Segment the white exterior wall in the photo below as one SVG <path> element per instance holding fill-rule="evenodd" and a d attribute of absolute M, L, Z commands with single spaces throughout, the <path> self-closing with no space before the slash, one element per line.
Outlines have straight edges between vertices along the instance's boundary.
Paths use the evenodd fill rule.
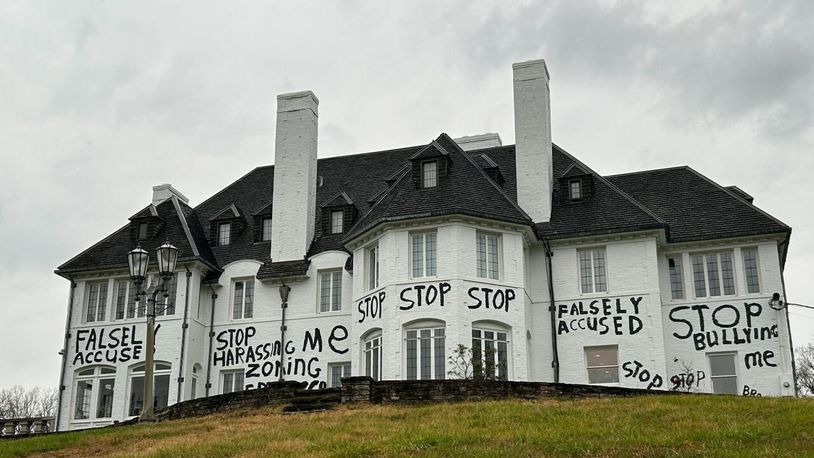
<path fill-rule="evenodd" d="M 115 309 L 115 280 L 128 278 L 126 273 L 117 271 L 118 275 L 89 277 L 76 280 L 73 315 L 71 319 L 70 337 L 67 349 L 65 373 L 65 387 L 59 417 L 59 429 L 78 429 L 110 424 L 114 420 L 126 419 L 130 389 L 130 369 L 144 361 L 144 343 L 146 336 L 146 317 L 136 317 L 131 319 L 113 320 Z M 155 361 L 171 363 L 168 404 L 177 403 L 177 383 L 180 354 L 186 278 L 183 271 L 179 271 L 175 302 L 176 306 L 175 315 L 156 317 L 155 349 Z M 74 420 L 77 384 L 75 378 L 78 371 L 99 365 L 115 367 L 117 373 L 96 378 L 101 379 L 114 378 L 113 418 L 95 419 L 99 389 L 94 385 L 90 408 L 91 418 L 87 420 Z M 105 321 L 86 323 L 87 290 L 88 282 L 108 281 Z"/>
<path fill-rule="evenodd" d="M 554 295 L 557 308 L 557 334 L 560 368 L 560 381 L 564 383 L 589 383 L 585 347 L 612 345 L 618 345 L 619 386 L 642 388 L 660 388 L 659 382 L 651 377 L 644 381 L 637 377 L 625 377 L 621 366 L 638 361 L 651 374 L 661 374 L 664 370 L 663 336 L 656 261 L 656 239 L 651 237 L 626 240 L 598 241 L 568 246 L 555 246 L 553 259 Z M 605 247 L 606 253 L 607 292 L 582 294 L 580 287 L 578 249 Z M 597 330 L 586 329 L 590 320 L 598 321 Z"/>
<path fill-rule="evenodd" d="M 226 267 L 219 281 L 220 290 L 215 315 L 211 381 L 210 394 L 221 394 L 221 370 L 245 369 L 247 389 L 280 379 L 280 347 L 285 348 L 283 363 L 285 380 L 307 381 L 310 388 L 326 387 L 329 363 L 350 362 L 350 314 L 348 310 L 351 294 L 351 276 L 343 270 L 343 310 L 339 312 L 318 312 L 318 271 L 326 269 L 342 269 L 348 254 L 340 252 L 324 252 L 312 258 L 307 280 L 290 284 L 291 288 L 286 315 L 285 345 L 281 345 L 282 307 L 277 284 L 265 284 L 255 280 L 254 315 L 252 319 L 232 319 L 233 280 L 251 279 L 261 264 L 254 261 L 235 262 Z M 249 336 L 247 341 L 239 336 Z"/>
<path fill-rule="evenodd" d="M 528 277 L 526 291 L 528 295 L 526 299 L 528 327 L 530 336 L 529 368 L 530 380 L 539 381 L 553 381 L 555 376 L 552 364 L 553 358 L 553 348 L 551 327 L 550 300 L 548 282 L 548 270 L 546 266 L 546 254 L 543 247 L 529 247 L 527 251 L 529 260 L 528 267 Z"/>
<path fill-rule="evenodd" d="M 509 377 L 513 380 L 528 380 L 525 298 L 524 285 L 524 238 L 519 232 L 491 227 L 481 228 L 475 225 L 458 222 L 451 222 L 427 226 L 416 226 L 393 229 L 357 248 L 354 253 L 354 299 L 352 324 L 354 375 L 365 374 L 363 346 L 365 338 L 374 332 L 382 332 L 382 379 L 406 379 L 405 344 L 405 326 L 425 320 L 442 321 L 445 325 L 445 373 L 452 369 L 448 359 L 459 343 L 471 348 L 473 323 L 496 329 L 502 328 L 509 331 L 510 340 Z M 433 277 L 411 278 L 410 261 L 410 233 L 433 229 L 437 231 L 437 275 Z M 500 235 L 502 250 L 501 274 L 498 280 L 478 278 L 476 266 L 476 234 L 479 229 Z M 367 288 L 368 274 L 366 260 L 367 248 L 378 243 L 380 262 L 379 288 L 371 290 Z M 503 305 L 508 294 L 513 295 L 507 306 L 496 308 L 491 305 L 495 295 L 505 298 L 498 302 Z M 376 303 L 383 293 L 384 297 L 377 314 L 371 298 L 375 296 Z M 431 287 L 446 294 L 429 293 Z M 485 295 L 489 295 L 490 304 L 487 308 Z M 427 304 L 427 297 L 434 300 Z"/>
<path fill-rule="evenodd" d="M 735 353 L 738 393 L 745 395 L 794 395 L 794 389 L 788 331 L 785 314 L 786 310 L 777 311 L 767 305 L 774 292 L 783 293 L 776 241 L 763 241 L 758 243 L 705 245 L 683 247 L 679 250 L 669 251 L 659 256 L 664 306 L 663 320 L 665 332 L 664 336 L 668 370 L 666 379 L 670 382 L 670 388 L 703 392 L 712 392 L 711 370 L 708 355 L 716 353 Z M 689 253 L 720 253 L 725 251 L 733 254 L 736 295 L 696 298 Z M 760 283 L 760 293 L 747 293 L 741 247 L 757 248 Z M 683 261 L 685 299 L 671 300 L 667 256 L 681 256 Z"/>
<path fill-rule="evenodd" d="M 553 245 L 552 267 L 560 373 L 562 383 L 588 383 L 585 346 L 618 345 L 619 386 L 712 392 L 708 352 L 735 352 L 738 363 L 738 390 L 743 394 L 794 395 L 785 311 L 773 311 L 767 304 L 774 291 L 783 293 L 776 240 L 664 247 L 655 235 L 641 234 L 603 239 L 560 241 Z M 406 224 L 376 233 L 354 250 L 354 271 L 345 272 L 346 252 L 325 252 L 312 257 L 306 280 L 292 282 L 286 324 L 284 367 L 292 364 L 286 380 L 306 381 L 313 389 L 328 384 L 328 364 L 351 362 L 353 375 L 364 375 L 363 338 L 373 330 L 382 330 L 382 373 L 384 379 L 406 379 L 404 326 L 427 319 L 445 322 L 445 371 L 452 369 L 447 359 L 459 343 L 471 348 L 472 324 L 510 329 L 509 380 L 554 381 L 553 354 L 545 249 L 529 243 L 521 231 L 508 227 L 451 219 L 423 224 Z M 204 286 L 200 270 L 191 269 L 189 312 L 181 400 L 191 399 L 192 378 L 196 378 L 196 396 L 205 396 L 207 377 L 210 381 L 209 395 L 220 394 L 222 370 L 244 370 L 247 389 L 278 380 L 281 314 L 278 284 L 255 281 L 254 312 L 252 319 L 232 320 L 233 280 L 254 278 L 260 262 L 240 261 L 226 266 L 217 284 Z M 112 321 L 115 278 L 126 278 L 123 271 L 110 276 L 77 278 L 60 420 L 60 429 L 92 427 L 127 418 L 130 368 L 143 361 L 144 318 Z M 77 336 L 81 336 L 80 351 L 95 351 L 100 343 L 87 344 L 90 331 L 107 334 L 122 326 L 133 332 L 141 347 L 138 358 L 109 364 L 116 368 L 112 419 L 73 421 L 77 370 L 94 364 L 75 363 Z M 737 295 L 713 298 L 694 298 L 689 253 L 726 251 L 733 253 Z M 175 316 L 157 317 L 156 360 L 171 363 L 169 402 L 175 404 L 179 370 L 185 286 L 184 271 L 179 271 Z M 703 305 L 704 331 L 720 333 L 735 319 L 732 307 L 740 312 L 740 322 L 734 328 L 743 329 L 747 307 L 752 313 L 751 328 L 776 330 L 748 343 L 724 344 L 699 350 L 688 331 L 701 332 L 697 305 Z M 437 277 L 410 278 L 410 233 L 428 230 L 437 232 Z M 608 292 L 585 294 L 580 293 L 578 249 L 605 247 Z M 501 276 L 496 281 L 476 277 L 476 235 L 479 230 L 501 235 Z M 318 273 L 327 269 L 342 269 L 342 312 L 318 312 Z M 107 320 L 101 323 L 85 323 L 87 281 L 108 279 Z M 759 293 L 747 294 L 740 247 L 757 247 L 761 287 Z M 682 256 L 686 299 L 671 300 L 667 256 Z M 366 248 L 375 242 L 380 248 L 380 284 L 374 291 L 367 288 Z M 502 292 L 505 304 L 507 290 L 515 294 L 507 307 L 486 307 L 483 288 Z M 430 303 L 417 304 L 417 289 L 445 286 L 443 307 L 438 293 Z M 606 318 L 607 334 L 579 328 L 581 318 Z M 215 294 L 213 349 L 208 348 L 213 290 Z M 383 294 L 385 299 L 375 313 L 365 299 Z M 230 333 L 243 333 L 252 328 L 248 341 L 228 341 Z M 693 373 L 692 386 L 687 387 L 688 371 Z M 242 356 L 227 362 L 226 353 Z M 717 316 L 713 322 L 712 312 L 723 305 Z M 96 391 L 90 409 L 96 411 Z M 591 302 L 599 309 L 591 313 Z M 246 357 L 251 346 L 254 356 Z"/>

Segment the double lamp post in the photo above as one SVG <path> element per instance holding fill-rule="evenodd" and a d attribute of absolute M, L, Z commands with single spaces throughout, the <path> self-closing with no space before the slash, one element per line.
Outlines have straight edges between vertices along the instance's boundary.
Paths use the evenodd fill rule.
<path fill-rule="evenodd" d="M 166 284 L 174 275 L 178 254 L 178 249 L 167 241 L 156 250 L 156 254 L 160 281 L 157 285 L 152 285 L 145 290 L 141 289 L 146 280 L 150 254 L 139 246 L 128 253 L 128 260 L 130 276 L 135 286 L 136 296 L 135 300 L 139 301 L 146 297 L 147 303 L 146 314 L 147 320 L 144 383 L 143 406 L 139 421 L 155 421 L 154 402 L 154 360 L 155 346 L 154 339 L 155 335 L 156 297 L 161 292 L 166 298 L 168 294 Z"/>

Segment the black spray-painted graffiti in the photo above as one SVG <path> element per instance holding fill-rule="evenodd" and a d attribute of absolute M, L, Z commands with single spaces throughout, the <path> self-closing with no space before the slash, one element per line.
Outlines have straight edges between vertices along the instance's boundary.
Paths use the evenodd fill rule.
<path fill-rule="evenodd" d="M 642 297 L 629 297 L 630 304 L 619 298 L 613 299 L 607 298 L 594 300 L 590 302 L 576 302 L 570 305 L 558 304 L 558 334 L 565 334 L 576 331 L 592 331 L 601 335 L 605 335 L 612 331 L 616 335 L 635 335 L 643 329 L 643 321 L 638 317 L 639 307 Z"/>
<path fill-rule="evenodd" d="M 213 353 L 213 365 L 225 367 L 241 365 L 246 367 L 245 376 L 247 380 L 257 378 L 278 378 L 282 375 L 310 379 L 309 389 L 323 388 L 328 384 L 323 380 L 319 380 L 322 372 L 319 356 L 325 350 L 325 346 L 335 354 L 344 354 L 349 351 L 344 342 L 349 336 L 347 328 L 341 325 L 335 325 L 324 339 L 320 329 L 306 330 L 303 336 L 300 351 L 308 356 L 299 357 L 294 354 L 299 350 L 294 340 L 289 340 L 283 345 L 279 340 L 271 342 L 258 342 L 252 341 L 257 329 L 253 326 L 223 330 L 216 335 L 216 347 Z M 246 389 L 265 386 L 264 382 L 246 383 Z M 284 353 L 282 364 L 279 357 Z"/>
<path fill-rule="evenodd" d="M 679 367 L 679 372 L 670 377 L 671 389 L 673 391 L 683 391 L 690 392 L 700 388 L 702 380 L 706 379 L 706 373 L 702 370 L 694 370 L 693 360 L 687 361 L 674 356 L 673 360 L 674 364 Z"/>
<path fill-rule="evenodd" d="M 143 341 L 137 338 L 136 325 L 111 328 L 102 328 L 80 329 L 76 331 L 75 354 L 73 365 L 82 365 L 104 363 L 122 363 L 139 360 L 143 351 Z M 155 327 L 155 336 L 160 328 L 160 324 Z"/>
<path fill-rule="evenodd" d="M 701 383 L 706 377 L 705 371 L 700 370 L 690 372 L 684 372 L 672 375 L 670 378 L 670 383 L 672 384 L 671 391 L 690 391 L 699 388 Z"/>
<path fill-rule="evenodd" d="M 751 388 L 747 385 L 744 385 L 744 387 L 742 393 L 743 396 L 758 397 L 762 397 L 762 394 L 755 389 Z"/>
<path fill-rule="evenodd" d="M 686 326 L 685 332 L 675 331 L 672 336 L 682 340 L 692 339 L 695 349 L 700 351 L 720 345 L 743 344 L 773 339 L 778 337 L 777 325 L 765 326 L 753 326 L 752 319 L 758 317 L 762 314 L 762 306 L 757 303 L 744 303 L 742 308 L 727 304 L 719 305 L 710 312 L 710 307 L 704 303 L 690 306 L 679 306 L 672 309 L 669 314 L 670 320 L 675 323 L 681 323 Z M 745 320 L 745 326 L 741 325 Z"/>
<path fill-rule="evenodd" d="M 656 388 L 663 386 L 663 379 L 660 374 L 652 373 L 643 367 L 645 366 L 638 361 L 634 360 L 635 361 L 628 361 L 622 364 L 622 368 L 625 373 L 624 378 L 633 378 L 643 383 L 648 383 L 646 389 L 650 390 Z"/>
<path fill-rule="evenodd" d="M 420 307 L 435 306 L 444 307 L 448 302 L 447 298 L 452 289 L 452 285 L 447 282 L 440 282 L 436 284 L 422 284 L 410 286 L 403 289 L 399 292 L 400 303 L 399 310 L 405 311 Z M 517 297 L 513 289 L 508 288 L 470 287 L 467 294 L 474 302 L 467 305 L 467 309 L 491 309 L 509 311 L 511 302 Z M 360 316 L 357 322 L 362 323 L 367 319 L 381 318 L 384 300 L 386 296 L 383 291 L 375 295 L 372 295 L 358 302 L 357 307 Z"/>
<path fill-rule="evenodd" d="M 469 297 L 476 301 L 473 305 L 468 305 L 468 309 L 477 309 L 482 306 L 486 308 L 493 308 L 497 310 L 504 310 L 508 312 L 511 301 L 515 299 L 516 295 L 514 290 L 510 289 L 495 289 L 484 287 L 473 287 L 468 290 Z"/>
<path fill-rule="evenodd" d="M 745 354 L 744 359 L 744 363 L 747 369 L 751 369 L 753 367 L 762 367 L 766 366 L 771 367 L 777 367 L 777 364 L 772 361 L 775 356 L 774 352 L 770 350 L 766 350 L 762 352 L 757 351 L 750 353 Z"/>
<path fill-rule="evenodd" d="M 409 310 L 415 307 L 430 306 L 438 303 L 442 308 L 445 304 L 445 296 L 451 291 L 451 285 L 446 282 L 440 282 L 437 286 L 433 284 L 427 285 L 416 285 L 403 289 L 400 293 L 400 297 L 402 304 L 398 307 L 402 310 Z"/>
<path fill-rule="evenodd" d="M 361 316 L 357 322 L 362 323 L 368 318 L 373 319 L 381 319 L 386 294 L 385 290 L 370 296 L 358 302 L 358 311 Z"/>

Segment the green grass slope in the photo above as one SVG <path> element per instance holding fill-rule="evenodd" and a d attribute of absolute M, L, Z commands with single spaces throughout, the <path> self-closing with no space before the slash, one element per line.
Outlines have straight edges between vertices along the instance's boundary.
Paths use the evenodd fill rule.
<path fill-rule="evenodd" d="M 648 397 L 531 401 L 513 400 L 413 406 L 342 406 L 332 411 L 283 415 L 278 407 L 154 424 L 102 429 L 15 440 L 0 440 L 0 456 L 175 456 L 215 457 L 230 456 L 492 456 L 496 457 L 537 456 L 814 456 L 814 399 L 747 398 L 724 396 L 646 396 Z"/>

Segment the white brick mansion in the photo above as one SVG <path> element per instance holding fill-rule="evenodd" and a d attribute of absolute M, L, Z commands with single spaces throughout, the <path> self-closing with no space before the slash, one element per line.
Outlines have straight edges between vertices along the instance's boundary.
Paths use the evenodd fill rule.
<path fill-rule="evenodd" d="M 152 202 L 129 218 L 123 227 L 57 268 L 57 273 L 71 282 L 58 422 L 60 430 L 102 425 L 139 415 L 144 403 L 145 301 L 136 302 L 127 267 L 127 253 L 138 245 L 151 253 L 167 240 L 180 249 L 177 272 L 157 313 L 154 405 L 158 408 L 192 398 L 257 387 L 280 379 L 305 381 L 313 388 L 337 385 L 344 375 L 368 375 L 376 379 L 433 379 L 450 377 L 450 357 L 460 343 L 473 350 L 476 369 L 485 377 L 505 380 L 612 384 L 626 387 L 777 396 L 795 395 L 787 311 L 769 304 L 775 292 L 784 300 L 783 271 L 791 229 L 752 204 L 752 198 L 736 186 L 722 187 L 687 166 L 603 177 L 551 141 L 548 69 L 542 60 L 514 64 L 515 145 L 503 145 L 495 133 L 453 140 L 444 133 L 427 144 L 384 151 L 318 159 L 318 99 L 309 91 L 278 96 L 274 165 L 258 167 L 195 207 L 171 185 L 156 185 Z M 279 287 L 291 287 L 287 308 L 282 308 Z"/>

